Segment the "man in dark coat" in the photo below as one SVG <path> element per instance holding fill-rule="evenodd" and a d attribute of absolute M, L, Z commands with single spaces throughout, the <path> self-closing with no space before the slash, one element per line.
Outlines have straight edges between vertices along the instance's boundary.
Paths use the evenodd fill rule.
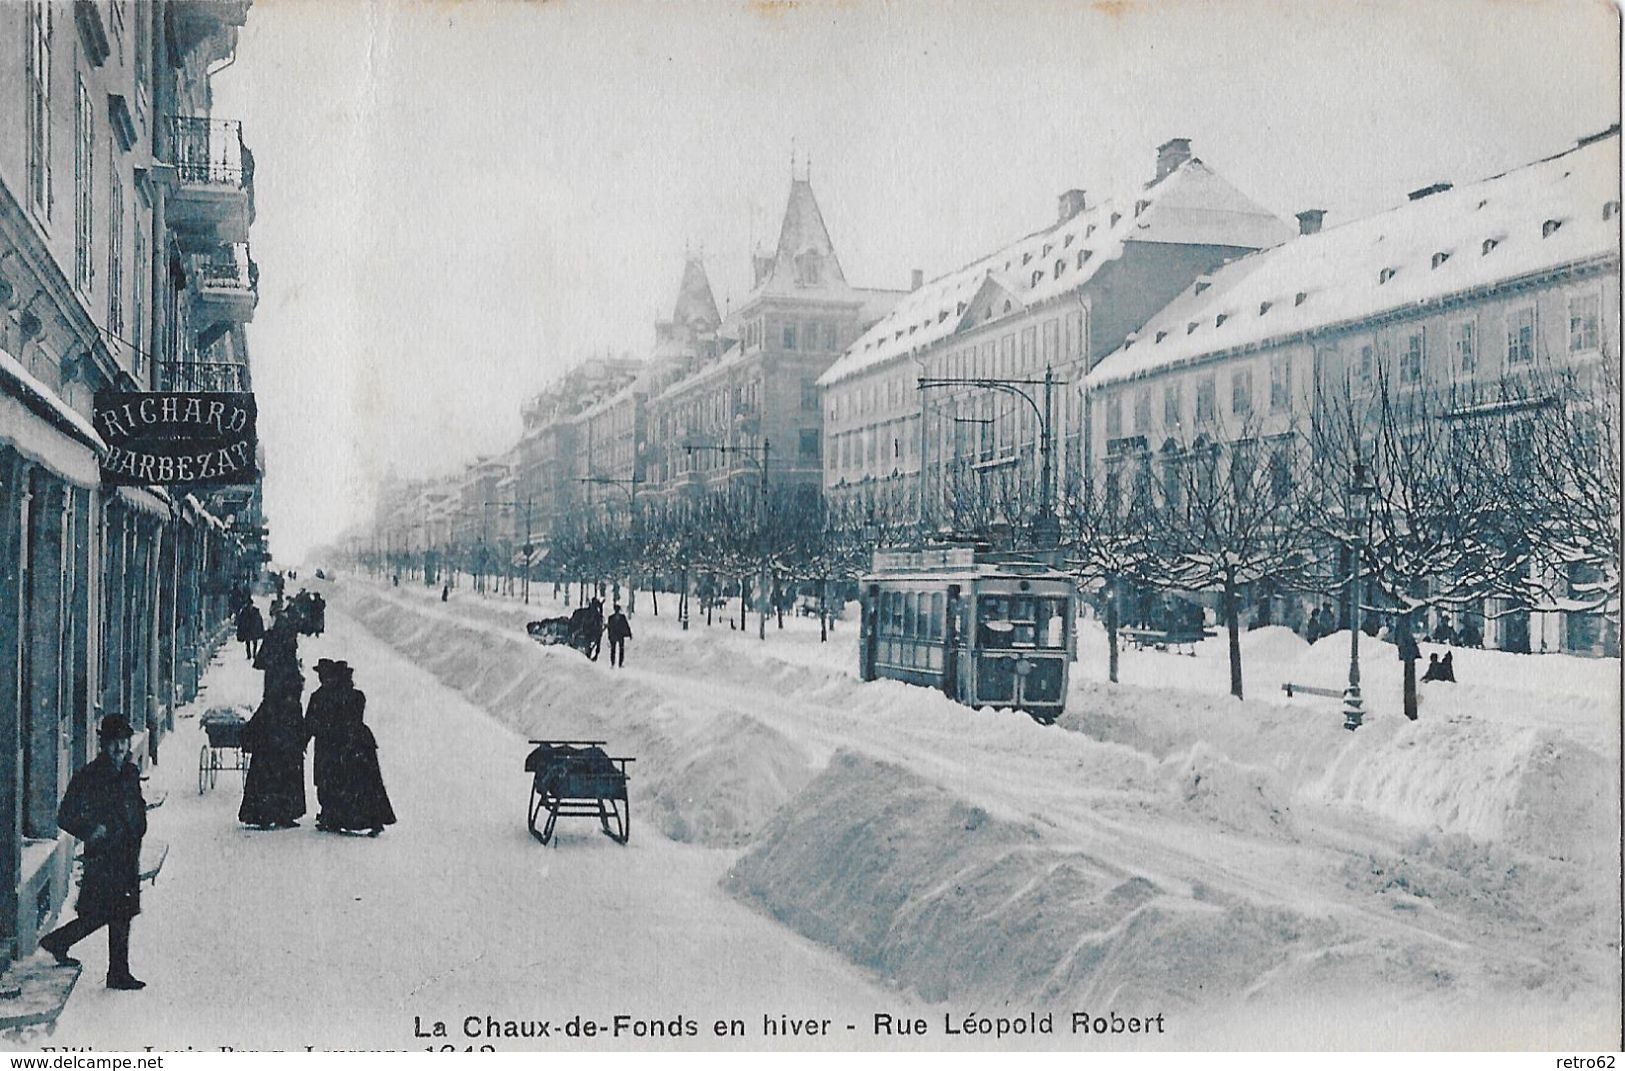
<path fill-rule="evenodd" d="M 239 642 L 244 642 L 247 660 L 253 661 L 265 632 L 264 620 L 259 610 L 250 599 L 239 610 L 236 616 L 236 636 Z"/>
<path fill-rule="evenodd" d="M 364 830 L 375 837 L 396 821 L 381 775 L 376 739 L 364 722 L 365 694 L 353 686 L 353 671 L 346 663 L 325 661 L 323 683 L 310 700 L 312 729 L 318 735 L 317 768 L 318 791 L 322 812 L 317 828 L 331 832 Z"/>
<path fill-rule="evenodd" d="M 131 974 L 128 959 L 131 920 L 140 910 L 140 850 L 147 826 L 139 769 L 130 760 L 132 730 L 126 718 L 115 714 L 102 719 L 98 732 L 101 753 L 73 776 L 59 807 L 58 826 L 83 842 L 83 875 L 75 919 L 42 938 L 39 945 L 63 966 L 79 965 L 68 953 L 72 945 L 105 925 L 108 929 L 109 965 L 106 984 L 111 989 L 138 990 L 146 985 Z"/>
<path fill-rule="evenodd" d="M 615 604 L 612 613 L 607 623 L 607 633 L 609 641 L 609 658 L 610 664 L 617 667 L 624 666 L 625 650 L 625 641 L 633 636 L 629 623 L 619 604 Z"/>

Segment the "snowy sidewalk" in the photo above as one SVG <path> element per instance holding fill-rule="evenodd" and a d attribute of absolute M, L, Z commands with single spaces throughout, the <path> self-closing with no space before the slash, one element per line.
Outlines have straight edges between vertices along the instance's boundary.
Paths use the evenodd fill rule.
<path fill-rule="evenodd" d="M 315 833 L 313 791 L 301 829 L 251 832 L 237 823 L 241 776 L 224 772 L 212 792 L 198 794 L 196 757 L 204 739 L 196 715 L 213 706 L 255 702 L 261 684 L 235 644 L 222 649 L 200 696 L 167 739 L 149 791 L 168 790 L 168 802 L 153 812 L 151 834 L 171 844 L 168 863 L 134 927 L 132 961 L 149 988 L 138 994 L 109 992 L 97 984 L 105 970 L 105 942 L 96 936 L 76 949 L 86 962 L 84 978 L 49 1038 L 37 1043 L 115 1049 L 231 1046 L 238 1048 L 423 1048 L 414 1026 L 443 1021 L 458 1047 L 469 1043 L 463 1019 L 548 1020 L 556 1032 L 576 1014 L 610 1025 L 616 1013 L 665 1022 L 682 1015 L 701 1025 L 694 1046 L 715 1046 L 711 1019 L 742 1016 L 759 1038 L 762 1014 L 834 1017 L 838 1022 L 863 1022 L 874 1009 L 909 1005 L 844 961 L 741 905 L 717 888 L 735 853 L 677 845 L 639 825 L 637 767 L 633 766 L 633 836 L 626 848 L 612 843 L 590 821 L 561 822 L 556 848 L 539 846 L 525 828 L 527 742 L 472 707 L 332 609 L 326 636 L 301 641 L 301 659 L 308 668 L 319 657 L 345 658 L 354 665 L 399 823 L 377 839 Z M 511 1048 L 542 1048 L 572 1044 L 558 1037 L 495 1044 Z"/>

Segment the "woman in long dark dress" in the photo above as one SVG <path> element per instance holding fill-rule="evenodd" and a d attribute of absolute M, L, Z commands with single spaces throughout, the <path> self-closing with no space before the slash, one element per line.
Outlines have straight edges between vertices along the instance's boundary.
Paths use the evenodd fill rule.
<path fill-rule="evenodd" d="M 304 683 L 297 656 L 297 637 L 291 621 L 284 614 L 267 630 L 255 664 L 265 672 L 264 696 L 258 709 L 243 729 L 243 742 L 250 755 L 238 817 L 246 825 L 274 828 L 293 828 L 305 813 L 304 760 L 306 734 L 300 702 Z"/>
<path fill-rule="evenodd" d="M 318 744 L 321 770 L 318 792 L 322 810 L 319 828 L 330 831 L 366 831 L 373 837 L 397 821 L 382 780 L 375 736 L 364 723 L 365 694 L 354 687 L 352 668 L 343 662 L 331 663 L 321 688 L 312 697 L 313 714 L 321 717 L 320 723 L 311 727 L 327 738 Z M 317 695 L 332 692 L 318 706 Z"/>
<path fill-rule="evenodd" d="M 243 743 L 250 753 L 249 767 L 245 778 L 239 820 L 247 825 L 272 828 L 292 828 L 306 812 L 304 772 L 305 729 L 297 697 L 284 691 L 266 697 L 243 730 Z"/>

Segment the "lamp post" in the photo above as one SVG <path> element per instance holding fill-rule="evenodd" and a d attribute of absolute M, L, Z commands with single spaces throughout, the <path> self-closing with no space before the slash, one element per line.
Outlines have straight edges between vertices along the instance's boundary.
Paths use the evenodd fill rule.
<path fill-rule="evenodd" d="M 1360 618 L 1360 587 L 1361 567 L 1370 515 L 1370 499 L 1375 490 L 1363 461 L 1356 460 L 1349 490 L 1349 517 L 1353 534 L 1353 549 L 1349 581 L 1350 591 L 1350 623 L 1351 627 L 1349 681 L 1345 696 L 1345 729 L 1353 731 L 1362 726 L 1364 713 L 1360 681 L 1359 652 Z"/>
<path fill-rule="evenodd" d="M 767 482 L 767 470 L 770 453 L 770 441 L 764 439 L 760 447 L 730 445 L 684 444 L 687 452 L 691 458 L 695 451 L 713 451 L 722 454 L 725 459 L 729 453 L 736 453 L 744 457 L 757 467 L 759 475 L 759 490 L 757 507 L 758 521 L 758 538 L 764 541 L 758 549 L 761 559 L 761 583 L 765 589 L 767 569 L 767 548 L 762 534 L 765 530 Z M 759 639 L 765 640 L 766 603 L 759 600 L 761 607 L 759 614 Z M 743 592 L 741 592 L 742 622 L 743 626 Z"/>
<path fill-rule="evenodd" d="M 1033 409 L 1039 425 L 1041 466 L 1039 507 L 1034 523 L 1035 539 L 1042 547 L 1053 548 L 1059 544 L 1059 523 L 1055 510 L 1052 413 L 1054 387 L 1067 382 L 1055 378 L 1053 368 L 1046 367 L 1044 378 L 1037 379 L 961 377 L 921 378 L 917 379 L 917 389 L 922 391 L 935 388 L 965 386 L 999 391 L 1021 398 Z M 1025 387 L 1043 387 L 1042 406 L 1029 391 Z"/>

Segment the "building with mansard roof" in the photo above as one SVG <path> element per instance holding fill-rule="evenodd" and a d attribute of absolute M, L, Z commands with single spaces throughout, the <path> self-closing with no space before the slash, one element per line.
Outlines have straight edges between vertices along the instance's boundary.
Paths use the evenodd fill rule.
<path fill-rule="evenodd" d="M 1617 126 L 1552 157 L 1467 185 L 1439 183 L 1413 192 L 1405 203 L 1385 212 L 1322 230 L 1320 212 L 1302 213 L 1303 235 L 1200 276 L 1094 368 L 1088 379 L 1093 464 L 1125 494 L 1148 492 L 1153 480 L 1128 476 L 1146 466 L 1176 463 L 1182 448 L 1200 435 L 1220 441 L 1239 435 L 1284 446 L 1310 430 L 1316 383 L 1351 382 L 1355 398 L 1369 397 L 1384 381 L 1401 399 L 1431 393 L 1454 415 L 1481 412 L 1517 380 L 1567 369 L 1587 376 L 1620 359 L 1620 134 Z M 1591 615 L 1523 614 L 1497 603 L 1482 627 L 1486 642 L 1509 649 L 1617 650 L 1617 625 Z"/>
<path fill-rule="evenodd" d="M 1239 256 L 1287 240 L 1292 228 L 1191 155 L 1188 140 L 1175 138 L 1158 149 L 1155 174 L 1131 203 L 1096 202 L 1080 189 L 1061 194 L 1056 222 L 917 288 L 852 343 L 821 378 L 825 422 L 824 491 L 835 504 L 961 530 L 1030 520 L 1041 498 L 1043 412 L 1053 432 L 1054 487 L 1062 486 L 1078 470 L 1083 442 L 1082 378 L 1089 368 L 1195 278 Z M 919 379 L 1022 381 L 1011 390 L 966 383 L 920 391 Z M 1046 391 L 1046 372 L 1060 383 Z"/>
<path fill-rule="evenodd" d="M 717 328 L 715 348 L 698 348 L 693 367 L 648 401 L 648 438 L 643 470 L 649 501 L 673 506 L 743 485 L 760 484 L 764 462 L 771 483 L 817 489 L 821 477 L 822 423 L 817 380 L 848 344 L 890 309 L 904 291 L 860 288 L 849 284 L 808 178 L 793 179 L 775 248 L 753 255 L 753 290 Z M 689 301 L 687 306 L 715 312 L 714 302 Z M 678 317 L 684 312 L 685 299 L 679 298 Z M 691 275 L 685 270 L 685 296 Z"/>

